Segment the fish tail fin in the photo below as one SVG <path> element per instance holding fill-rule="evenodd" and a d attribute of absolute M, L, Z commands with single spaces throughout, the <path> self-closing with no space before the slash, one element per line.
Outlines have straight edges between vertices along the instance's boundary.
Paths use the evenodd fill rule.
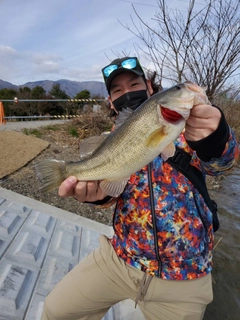
<path fill-rule="evenodd" d="M 40 162 L 35 166 L 35 167 L 37 175 L 40 181 L 40 190 L 45 193 L 50 191 L 59 187 L 62 182 L 66 179 L 66 165 L 65 161 L 53 160 L 44 160 Z"/>

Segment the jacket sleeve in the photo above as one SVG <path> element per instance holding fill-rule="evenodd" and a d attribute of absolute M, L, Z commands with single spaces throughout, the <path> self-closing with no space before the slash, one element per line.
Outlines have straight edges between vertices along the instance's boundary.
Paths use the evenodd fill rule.
<path fill-rule="evenodd" d="M 96 207 L 100 209 L 107 208 L 114 204 L 115 204 L 116 200 L 118 199 L 110 196 L 106 196 L 104 199 L 93 202 L 85 202 L 83 203 L 89 204 Z"/>
<path fill-rule="evenodd" d="M 221 117 L 218 128 L 211 134 L 207 137 L 201 140 L 197 141 L 187 141 L 190 148 L 195 151 L 192 160 L 192 164 L 199 168 L 204 173 L 210 175 L 218 175 L 222 174 L 227 170 L 233 167 L 236 162 L 239 155 L 239 150 L 237 141 L 233 131 L 228 125 L 226 121 L 225 117 L 222 111 L 218 108 L 221 113 Z"/>

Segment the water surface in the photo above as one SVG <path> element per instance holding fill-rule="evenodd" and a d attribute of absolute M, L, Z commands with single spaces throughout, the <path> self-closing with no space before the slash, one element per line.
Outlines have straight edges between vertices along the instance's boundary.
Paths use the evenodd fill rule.
<path fill-rule="evenodd" d="M 214 300 L 208 307 L 203 320 L 240 320 L 240 163 L 221 181 L 222 187 L 221 191 L 211 191 L 210 193 L 214 198 L 218 204 L 219 210 L 220 229 L 215 234 L 215 245 L 221 237 L 222 239 L 214 250 L 214 259 L 213 276 L 215 283 L 213 283 Z"/>

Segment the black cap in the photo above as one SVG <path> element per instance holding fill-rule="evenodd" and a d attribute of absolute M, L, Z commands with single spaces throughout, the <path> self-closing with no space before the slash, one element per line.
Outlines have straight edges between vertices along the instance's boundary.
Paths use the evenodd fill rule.
<path fill-rule="evenodd" d="M 145 75 L 143 70 L 140 64 L 138 59 L 135 57 L 125 57 L 123 58 L 119 58 L 112 61 L 108 66 L 113 65 L 115 64 L 119 66 L 116 70 L 114 70 L 107 78 L 104 74 L 104 70 L 107 66 L 102 69 L 102 71 L 106 87 L 109 93 L 110 93 L 110 89 L 112 80 L 118 75 L 126 71 L 135 73 L 136 75 L 141 76 L 145 78 Z M 120 64 L 124 61 L 128 59 L 136 59 L 137 64 L 135 65 L 137 66 L 132 69 L 125 68 Z"/>

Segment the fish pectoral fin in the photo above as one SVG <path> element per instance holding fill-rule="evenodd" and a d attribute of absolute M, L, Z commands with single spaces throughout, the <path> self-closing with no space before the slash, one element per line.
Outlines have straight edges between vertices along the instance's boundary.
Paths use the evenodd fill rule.
<path fill-rule="evenodd" d="M 100 188 L 108 195 L 113 197 L 117 197 L 123 192 L 126 185 L 129 179 L 129 178 L 130 177 L 118 180 L 104 180 L 100 182 Z"/>
<path fill-rule="evenodd" d="M 165 161 L 170 157 L 171 157 L 175 154 L 175 150 L 176 150 L 175 146 L 173 142 L 172 142 L 166 147 L 165 148 L 161 153 L 161 156 L 164 161 Z"/>
<path fill-rule="evenodd" d="M 156 148 L 161 143 L 162 139 L 166 137 L 166 133 L 165 126 L 162 126 L 150 134 L 148 138 L 146 140 L 146 146 L 152 148 Z"/>

